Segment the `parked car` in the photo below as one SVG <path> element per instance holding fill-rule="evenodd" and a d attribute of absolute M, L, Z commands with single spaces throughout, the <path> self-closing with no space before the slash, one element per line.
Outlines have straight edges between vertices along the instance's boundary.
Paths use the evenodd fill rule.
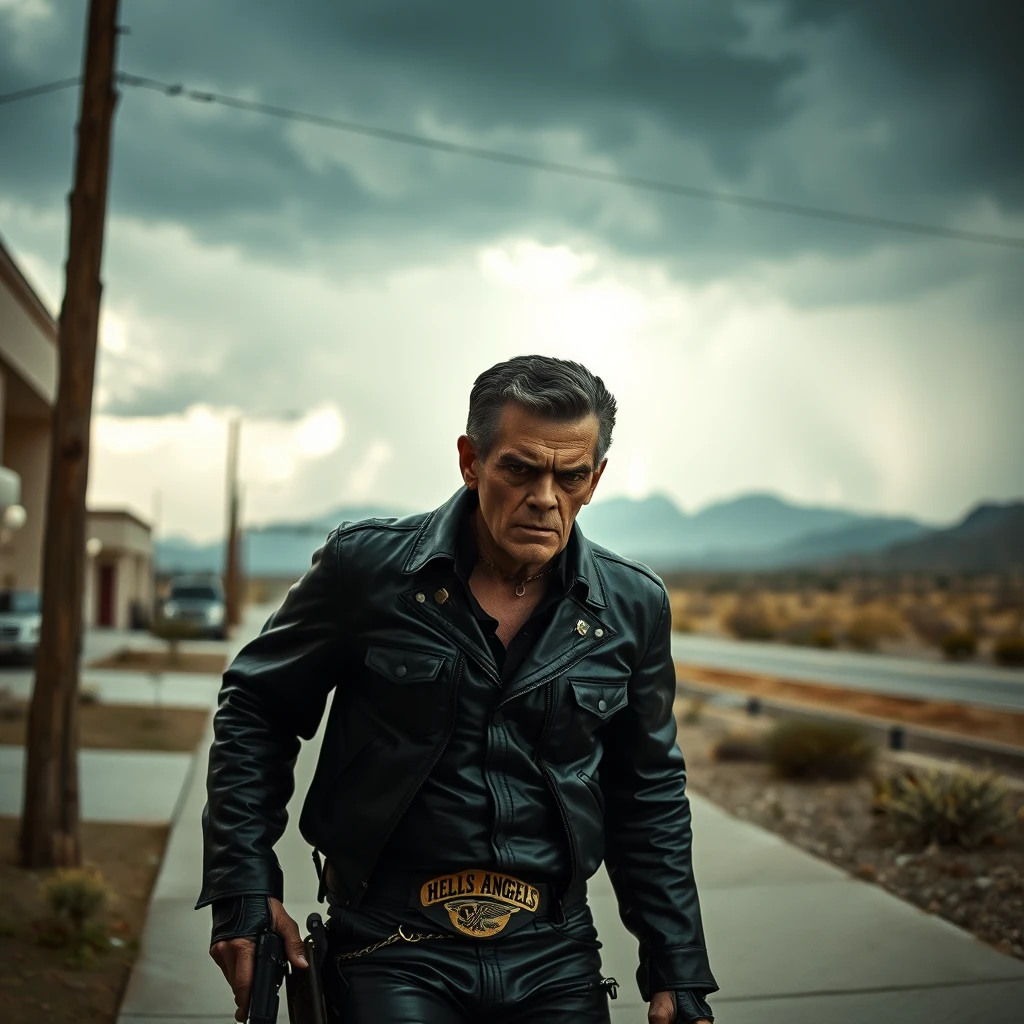
<path fill-rule="evenodd" d="M 202 637 L 223 640 L 227 635 L 226 609 L 224 592 L 219 580 L 201 577 L 177 577 L 170 580 L 169 595 L 160 608 L 160 617 L 169 625 L 173 625 L 175 635 Z"/>
<path fill-rule="evenodd" d="M 0 589 L 0 659 L 7 661 L 32 662 L 36 656 L 39 640 L 41 621 L 40 595 L 38 591 Z"/>

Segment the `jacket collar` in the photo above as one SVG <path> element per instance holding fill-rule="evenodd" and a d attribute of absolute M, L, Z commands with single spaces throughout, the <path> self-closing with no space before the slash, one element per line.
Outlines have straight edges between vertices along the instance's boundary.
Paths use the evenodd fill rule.
<path fill-rule="evenodd" d="M 476 493 L 463 486 L 444 504 L 427 515 L 417 533 L 410 553 L 403 568 L 404 574 L 418 573 L 430 562 L 436 559 L 448 559 L 454 563 L 459 543 L 459 532 L 469 513 L 475 507 L 477 500 Z M 575 523 L 567 548 L 567 573 L 571 588 L 581 585 L 586 590 L 588 602 L 596 607 L 605 608 L 606 602 L 602 578 L 596 564 L 592 547 Z"/>

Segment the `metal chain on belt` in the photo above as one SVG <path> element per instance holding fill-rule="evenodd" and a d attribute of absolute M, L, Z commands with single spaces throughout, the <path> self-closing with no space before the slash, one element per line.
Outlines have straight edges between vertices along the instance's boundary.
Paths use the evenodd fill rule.
<path fill-rule="evenodd" d="M 398 931 L 378 942 L 353 952 L 336 954 L 336 958 L 338 962 L 351 960 L 374 952 L 380 949 L 385 948 L 399 941 L 414 943 L 426 940 L 437 939 L 449 939 L 455 937 L 445 933 L 416 933 L 406 934 L 400 925 Z"/>

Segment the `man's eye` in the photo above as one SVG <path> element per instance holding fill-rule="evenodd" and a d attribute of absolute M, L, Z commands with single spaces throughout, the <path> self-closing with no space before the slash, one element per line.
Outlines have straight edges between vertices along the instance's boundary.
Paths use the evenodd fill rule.
<path fill-rule="evenodd" d="M 563 479 L 566 483 L 575 484 L 583 482 L 586 478 L 586 474 L 579 472 L 577 473 L 572 473 L 563 475 Z"/>
<path fill-rule="evenodd" d="M 514 475 L 520 476 L 526 474 L 529 468 L 523 465 L 513 464 L 509 464 L 506 468 Z"/>

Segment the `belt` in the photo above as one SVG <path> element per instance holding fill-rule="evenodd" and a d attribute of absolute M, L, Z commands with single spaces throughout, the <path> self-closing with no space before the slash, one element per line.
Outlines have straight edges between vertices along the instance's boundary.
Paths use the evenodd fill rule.
<path fill-rule="evenodd" d="M 491 869 L 465 869 L 438 875 L 423 874 L 417 875 L 391 872 L 373 878 L 360 901 L 362 905 L 417 911 L 435 923 L 452 932 L 480 939 L 490 938 L 502 933 L 510 933 L 536 920 L 564 921 L 565 911 L 585 901 L 586 889 L 584 884 L 569 891 L 548 883 L 527 881 L 504 872 Z M 328 893 L 338 890 L 332 883 L 335 873 L 328 862 L 324 876 Z"/>

